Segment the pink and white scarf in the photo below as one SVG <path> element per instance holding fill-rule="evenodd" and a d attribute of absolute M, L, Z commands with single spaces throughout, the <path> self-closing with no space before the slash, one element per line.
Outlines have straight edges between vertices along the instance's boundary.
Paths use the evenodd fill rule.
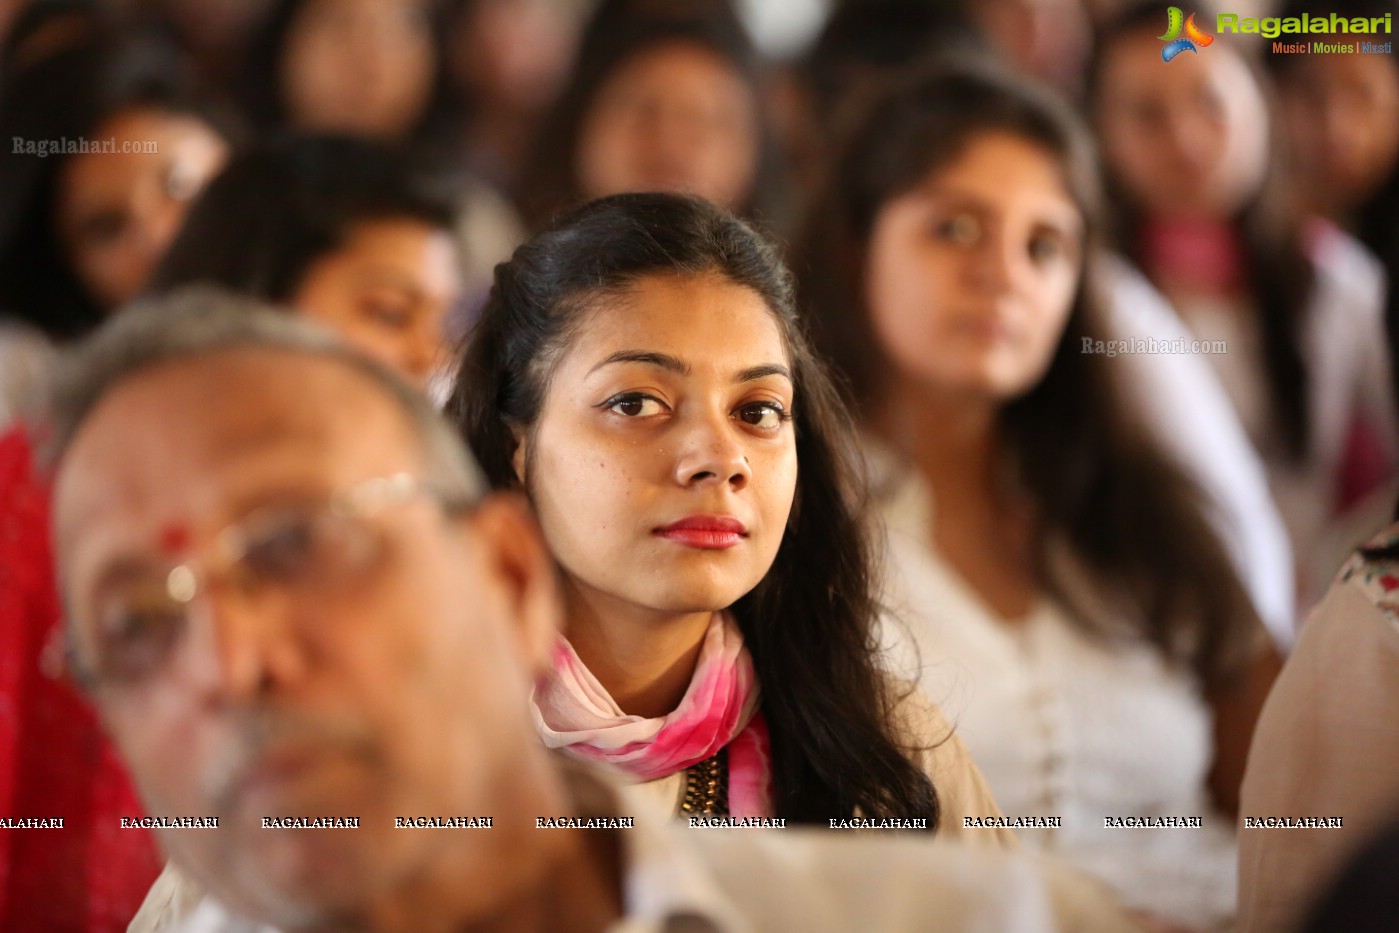
<path fill-rule="evenodd" d="M 729 808 L 734 816 L 772 816 L 769 743 L 766 725 L 758 712 L 759 690 L 751 659 L 734 618 L 727 612 L 716 613 L 707 630 L 691 683 L 676 709 L 664 717 L 649 718 L 625 714 L 561 635 L 555 648 L 553 674 L 532 693 L 533 720 L 546 747 L 561 748 L 581 758 L 608 763 L 644 782 L 669 776 L 728 748 Z"/>

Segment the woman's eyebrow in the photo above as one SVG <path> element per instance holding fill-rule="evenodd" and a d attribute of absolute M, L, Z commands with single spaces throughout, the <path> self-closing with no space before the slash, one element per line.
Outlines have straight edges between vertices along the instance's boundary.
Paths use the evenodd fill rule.
<path fill-rule="evenodd" d="M 359 277 L 359 282 L 364 285 L 374 287 L 380 287 L 387 286 L 401 289 L 414 295 L 420 294 L 422 290 L 412 275 L 397 267 L 385 264 L 376 264 L 366 266 Z"/>
<path fill-rule="evenodd" d="M 680 358 L 671 355 L 653 351 L 633 350 L 622 350 L 610 354 L 591 368 L 588 375 L 609 365 L 620 363 L 638 363 L 655 366 L 682 376 L 692 375 L 692 368 Z M 774 375 L 782 377 L 794 383 L 790 370 L 786 365 L 773 363 L 759 365 L 743 369 L 734 375 L 734 383 L 743 383 Z"/>
<path fill-rule="evenodd" d="M 653 351 L 633 350 L 620 350 L 609 355 L 595 365 L 588 371 L 588 376 L 604 367 L 618 363 L 628 362 L 652 365 L 683 376 L 692 375 L 690 366 L 677 357 Z"/>
<path fill-rule="evenodd" d="M 1085 225 L 1081 217 L 1076 212 L 1073 216 L 1065 215 L 1044 219 L 1040 224 L 1074 239 L 1081 239 L 1085 233 Z"/>
<path fill-rule="evenodd" d="M 769 376 L 775 375 L 785 378 L 788 382 L 795 383 L 794 379 L 788 367 L 780 364 L 765 364 L 742 370 L 736 375 L 734 381 L 738 383 L 753 381 Z"/>
<path fill-rule="evenodd" d="M 959 206 L 966 206 L 975 209 L 985 209 L 987 204 L 986 199 L 976 192 L 959 186 L 954 182 L 950 184 L 941 181 L 937 181 L 920 186 L 914 190 L 923 197 L 930 200 L 950 201 Z"/>

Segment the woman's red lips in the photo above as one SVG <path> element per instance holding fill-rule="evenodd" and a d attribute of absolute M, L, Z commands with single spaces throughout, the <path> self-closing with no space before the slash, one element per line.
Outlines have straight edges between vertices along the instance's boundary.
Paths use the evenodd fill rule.
<path fill-rule="evenodd" d="M 746 525 L 734 518 L 723 516 L 698 515 L 684 518 L 657 529 L 654 534 L 687 546 L 703 549 L 725 549 L 735 546 L 747 533 Z"/>

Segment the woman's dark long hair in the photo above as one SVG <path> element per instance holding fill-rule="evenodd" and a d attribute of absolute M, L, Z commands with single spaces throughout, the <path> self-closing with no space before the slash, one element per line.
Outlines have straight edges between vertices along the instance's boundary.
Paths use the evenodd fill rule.
<path fill-rule="evenodd" d="M 795 266 L 819 347 L 843 370 L 860 405 L 870 414 L 884 402 L 890 363 L 871 327 L 865 284 L 870 234 L 881 209 L 956 159 L 975 138 L 988 133 L 1006 133 L 1038 146 L 1060 167 L 1065 187 L 1085 219 L 1085 270 L 1049 368 L 1038 384 L 1003 408 L 999 424 L 1004 452 L 1035 503 L 1044 533 L 1063 536 L 1092 573 L 1099 592 L 1164 656 L 1191 665 L 1206 684 L 1222 684 L 1235 670 L 1256 615 L 1205 515 L 1194 487 L 1142 431 L 1133 426 L 1106 356 L 1081 353 L 1083 339 L 1104 337 L 1101 313 L 1088 284 L 1101 199 L 1096 160 L 1088 132 L 1062 102 L 1017 79 L 973 65 L 943 64 L 886 86 L 852 124 L 800 243 Z M 1078 597 L 1044 564 L 1038 568 L 1043 583 L 1073 605 Z M 1101 628 L 1090 610 L 1075 614 L 1105 638 L 1123 633 Z"/>
<path fill-rule="evenodd" d="M 444 231 L 452 230 L 456 199 L 448 182 L 415 166 L 398 148 L 360 138 L 293 135 L 271 140 L 236 155 L 202 193 L 188 213 L 180 231 L 152 278 L 151 291 L 163 291 L 195 282 L 213 283 L 277 303 L 290 302 L 313 263 L 343 246 L 359 224 L 390 220 L 415 220 Z"/>
<path fill-rule="evenodd" d="M 448 409 L 496 488 L 518 485 L 512 466 L 516 430 L 529 430 L 539 416 L 550 372 L 598 298 L 626 291 L 645 277 L 717 274 L 760 295 L 780 325 L 791 360 L 795 386 L 794 421 L 799 474 L 790 521 L 771 569 L 757 586 L 732 607 L 764 689 L 762 710 L 771 732 L 776 815 L 815 824 L 854 814 L 928 818 L 935 827 L 939 808 L 933 785 L 902 749 L 892 713 L 899 696 L 877 668 L 869 548 L 856 504 L 861 501 L 847 412 L 825 368 L 812 352 L 796 314 L 792 281 L 773 247 L 749 225 L 706 201 L 674 195 L 634 194 L 609 197 L 582 206 L 519 248 L 510 261 L 497 267 L 494 288 L 469 342 Z"/>
<path fill-rule="evenodd" d="M 826 129 L 836 123 L 849 101 L 858 101 L 863 87 L 955 51 L 962 56 L 993 58 L 997 53 L 974 26 L 959 0 L 839 0 L 800 64 L 799 73 L 817 119 Z"/>
<path fill-rule="evenodd" d="M 547 225 L 555 216 L 586 199 L 575 172 L 581 135 L 599 93 L 615 73 L 639 55 L 661 46 L 678 43 L 700 46 L 722 59 L 744 81 L 759 113 L 765 100 L 761 67 L 756 50 L 728 0 L 694 0 L 659 2 L 644 0 L 603 0 L 583 33 L 571 73 L 558 100 L 545 117 L 521 186 L 520 207 L 527 223 L 535 230 Z M 759 120 L 758 162 L 750 195 L 736 209 L 744 216 L 769 222 L 781 211 L 782 177 L 778 167 L 778 148 L 766 120 Z"/>
<path fill-rule="evenodd" d="M 124 26 L 95 15 L 85 19 L 75 11 L 64 44 L 9 71 L 0 105 L 0 138 L 42 141 L 92 139 L 106 122 L 128 109 L 147 109 L 196 117 L 221 129 L 228 129 L 197 89 L 189 65 L 174 47 L 154 32 Z M 58 342 L 78 338 L 102 321 L 106 310 L 90 295 L 73 270 L 61 244 L 55 222 L 59 180 L 67 154 L 51 154 L 47 158 L 14 154 L 0 161 L 0 312 L 23 320 Z"/>
<path fill-rule="evenodd" d="M 1286 455 L 1299 461 L 1310 452 L 1311 428 L 1308 401 L 1311 377 L 1302 349 L 1304 327 L 1315 278 L 1314 267 L 1304 247 L 1303 218 L 1286 192 L 1278 158 L 1278 146 L 1271 146 L 1272 156 L 1264 184 L 1238 211 L 1233 219 L 1242 239 L 1247 287 L 1255 304 L 1262 341 L 1264 369 L 1276 429 Z M 1104 60 L 1113 43 L 1125 37 L 1142 34 L 1156 35 L 1162 24 L 1162 6 L 1152 2 L 1139 2 L 1127 7 L 1100 27 L 1088 82 L 1090 99 L 1095 105 L 1102 86 Z M 1113 231 L 1116 248 L 1150 275 L 1150 270 L 1142 261 L 1142 230 L 1146 219 L 1132 195 L 1108 172 L 1110 203 L 1114 206 Z M 1266 89 L 1266 80 L 1257 62 L 1240 53 L 1256 79 Z M 1213 10 L 1196 3 L 1191 7 L 1202 22 L 1214 22 Z"/>

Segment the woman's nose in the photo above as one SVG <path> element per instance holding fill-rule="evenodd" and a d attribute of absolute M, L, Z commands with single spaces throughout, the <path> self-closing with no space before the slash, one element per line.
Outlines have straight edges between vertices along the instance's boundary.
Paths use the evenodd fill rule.
<path fill-rule="evenodd" d="M 703 483 L 718 482 L 730 483 L 736 490 L 745 487 L 751 477 L 751 464 L 736 427 L 729 417 L 716 415 L 696 424 L 689 433 L 676 464 L 675 480 L 685 486 Z"/>

